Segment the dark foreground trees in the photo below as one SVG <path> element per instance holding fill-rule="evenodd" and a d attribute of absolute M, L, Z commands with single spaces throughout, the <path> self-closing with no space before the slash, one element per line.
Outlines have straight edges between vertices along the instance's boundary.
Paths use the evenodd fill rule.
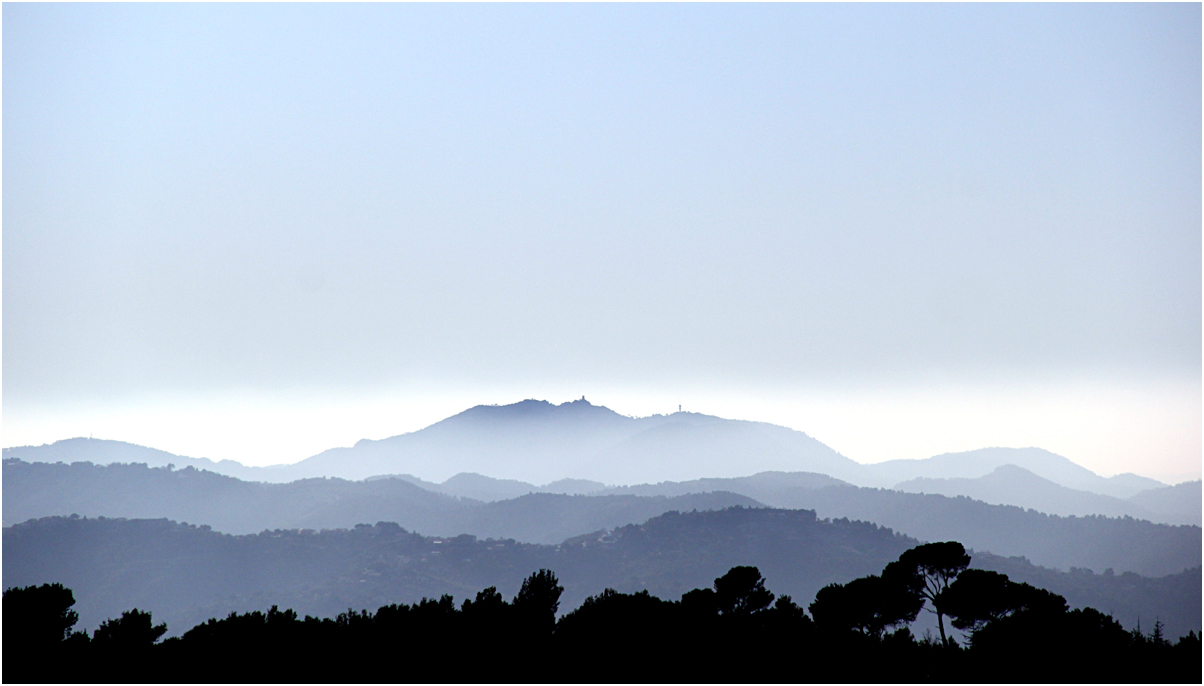
<path fill-rule="evenodd" d="M 1109 617 L 1089 608 L 1069 611 L 1062 597 L 994 573 L 965 568 L 970 560 L 958 543 L 913 548 L 879 574 L 822 588 L 806 612 L 788 596 L 775 597 L 756 567 L 734 567 L 707 589 L 694 589 L 675 601 L 607 589 L 556 620 L 562 588 L 550 569 L 533 573 L 510 602 L 490 587 L 457 606 L 451 596 L 346 613 L 324 620 L 277 608 L 211 619 L 174 638 L 159 640 L 166 628 L 155 624 L 149 613 L 132 610 L 102 624 L 92 635 L 70 631 L 76 622 L 71 591 L 57 584 L 6 590 L 4 597 L 4 682 L 936 682 L 1200 682 L 1200 639 L 1193 633 L 1171 644 L 1159 632 L 1126 631 Z M 916 640 L 907 625 L 927 606 L 962 635 Z"/>

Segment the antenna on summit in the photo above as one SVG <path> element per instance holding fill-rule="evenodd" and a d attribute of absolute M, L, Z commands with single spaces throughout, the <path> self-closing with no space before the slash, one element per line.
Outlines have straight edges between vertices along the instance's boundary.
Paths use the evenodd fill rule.
<path fill-rule="evenodd" d="M 682 411 L 682 407 L 679 403 L 678 412 L 680 413 Z"/>

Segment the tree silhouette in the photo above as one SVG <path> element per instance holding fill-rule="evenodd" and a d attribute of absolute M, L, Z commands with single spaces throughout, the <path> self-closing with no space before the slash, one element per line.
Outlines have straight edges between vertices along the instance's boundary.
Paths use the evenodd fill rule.
<path fill-rule="evenodd" d="M 497 612 L 503 607 L 507 605 L 501 594 L 497 591 L 496 587 L 492 586 L 478 592 L 475 597 L 475 601 L 467 599 L 463 602 L 461 610 L 466 613 L 475 612 L 482 613 Z"/>
<path fill-rule="evenodd" d="M 633 594 L 626 594 L 607 588 L 600 594 L 586 598 L 581 606 L 564 616 L 558 623 L 556 629 L 557 635 L 567 638 L 581 640 L 591 644 L 611 640 L 621 634 L 628 643 L 643 642 L 646 649 L 655 650 L 663 640 L 663 626 L 671 620 L 672 611 L 676 609 L 675 604 L 664 601 L 650 594 L 646 590 Z"/>
<path fill-rule="evenodd" d="M 76 603 L 72 591 L 58 583 L 7 589 L 2 595 L 5 653 L 10 645 L 18 651 L 24 647 L 43 647 L 52 646 L 65 640 L 78 620 L 78 614 L 70 608 Z"/>
<path fill-rule="evenodd" d="M 990 622 L 1003 618 L 1021 609 L 1023 605 L 1014 585 L 1006 575 L 987 570 L 968 569 L 961 573 L 942 595 L 942 610 L 951 617 L 951 622 L 954 627 L 964 631 L 975 632 Z"/>
<path fill-rule="evenodd" d="M 924 600 L 913 592 L 910 586 L 898 584 L 894 579 L 873 575 L 852 580 L 847 584 L 832 584 L 820 590 L 810 608 L 812 616 L 819 625 L 840 630 L 855 630 L 878 639 L 886 629 L 893 626 L 913 621 L 922 607 Z"/>
<path fill-rule="evenodd" d="M 528 627 L 542 633 L 551 633 L 555 627 L 556 613 L 559 607 L 559 599 L 564 590 L 551 570 L 541 569 L 525 579 L 518 593 L 512 603 L 516 611 Z"/>
<path fill-rule="evenodd" d="M 725 575 L 714 580 L 715 603 L 719 612 L 726 616 L 745 616 L 768 608 L 775 598 L 774 594 L 765 588 L 765 581 L 757 567 L 745 566 L 732 567 Z"/>
<path fill-rule="evenodd" d="M 206 621 L 178 637 L 159 642 L 167 627 L 153 624 L 152 614 L 134 609 L 103 623 L 90 641 L 85 633 L 68 634 L 74 621 L 72 592 L 56 584 L 5 591 L 5 682 L 395 682 L 402 673 L 407 680 L 426 682 L 600 681 L 617 682 L 857 682 L 942 683 L 976 678 L 991 681 L 1199 683 L 1200 639 L 1194 632 L 1173 644 L 1165 639 L 1160 621 L 1149 634 L 1125 631 L 1115 619 L 1092 608 L 1069 610 L 1063 597 L 986 571 L 962 569 L 937 597 L 954 627 L 972 632 L 968 647 L 932 640 L 916 641 L 907 628 L 888 633 L 890 627 L 913 620 L 928 600 L 920 591 L 931 588 L 896 562 L 891 571 L 821 588 L 810 608 L 815 622 L 787 596 L 773 597 L 756 567 L 735 567 L 715 580 L 712 588 L 691 590 L 678 602 L 661 600 L 645 590 L 630 595 L 607 588 L 553 624 L 563 588 L 547 568 L 528 576 L 511 605 L 491 586 L 457 608 L 450 595 L 368 610 L 349 610 L 331 618 L 304 617 L 278 607 Z M 783 658 L 801 647 L 824 656 L 800 672 L 796 661 Z M 43 650 L 14 650 L 22 638 L 54 647 Z M 379 659 L 402 651 L 403 660 Z"/>
<path fill-rule="evenodd" d="M 166 624 L 153 625 L 152 613 L 135 609 L 124 611 L 120 618 L 106 620 L 93 633 L 93 643 L 102 646 L 111 646 L 117 648 L 140 648 L 149 647 L 159 640 L 167 630 Z"/>
<path fill-rule="evenodd" d="M 713 618 L 719 613 L 717 594 L 710 588 L 703 589 L 699 588 L 686 592 L 682 597 L 680 601 L 681 608 L 686 615 L 695 619 Z"/>
<path fill-rule="evenodd" d="M 889 564 L 884 571 L 884 575 L 905 586 L 916 589 L 919 596 L 932 604 L 930 611 L 937 615 L 941 638 L 944 645 L 949 645 L 944 626 L 941 594 L 948 588 L 962 571 L 967 569 L 970 559 L 961 543 L 951 541 L 925 544 L 904 552 L 897 561 Z"/>

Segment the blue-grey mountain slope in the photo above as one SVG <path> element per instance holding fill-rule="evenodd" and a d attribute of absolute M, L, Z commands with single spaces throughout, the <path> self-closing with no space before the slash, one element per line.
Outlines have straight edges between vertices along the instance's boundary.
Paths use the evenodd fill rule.
<path fill-rule="evenodd" d="M 1202 503 L 1201 479 L 1175 485 L 1143 491 L 1128 499 L 1135 505 L 1157 513 L 1170 523 L 1191 524 L 1199 525 L 1201 521 Z"/>
<path fill-rule="evenodd" d="M 856 487 L 818 474 L 766 472 L 749 477 L 702 480 L 610 489 L 591 495 L 532 493 L 488 503 L 432 491 L 398 477 L 366 480 L 306 479 L 284 484 L 249 482 L 194 469 L 172 470 L 135 465 L 45 464 L 8 459 L 4 464 L 4 522 L 8 524 L 42 516 L 77 514 L 92 516 L 144 518 L 164 517 L 210 526 L 230 534 L 281 528 L 320 529 L 391 520 L 427 534 L 490 536 L 536 542 L 550 542 L 672 510 L 712 509 L 734 504 L 816 510 L 822 517 L 872 521 L 925 541 L 958 540 L 972 547 L 1004 555 L 1024 555 L 1037 564 L 1058 568 L 1083 567 L 1159 575 L 1173 573 L 1198 563 L 1201 553 L 1201 527 L 1169 526 L 1125 518 L 1052 516 L 1011 506 L 993 505 L 963 497 L 953 498 Z"/>
<path fill-rule="evenodd" d="M 545 493 L 568 495 L 583 495 L 600 494 L 610 488 L 601 482 L 579 479 L 563 479 L 540 486 L 526 482 L 510 479 L 497 479 L 474 473 L 459 473 L 440 483 L 432 482 L 407 474 L 393 474 L 368 477 L 365 481 L 393 478 L 409 482 L 427 490 L 463 498 L 469 498 L 486 502 L 491 502 L 519 497 L 526 494 Z"/>
<path fill-rule="evenodd" d="M 735 508 L 719 511 L 665 514 L 644 522 L 571 539 L 552 547 L 467 536 L 426 538 L 387 523 L 329 531 L 271 531 L 236 537 L 164 520 L 123 520 L 56 517 L 26 522 L 3 530 L 4 587 L 60 581 L 75 591 L 81 626 L 89 629 L 131 607 L 152 611 L 176 635 L 209 617 L 278 606 L 320 616 L 453 593 L 456 603 L 487 586 L 496 586 L 506 597 L 516 593 L 523 578 L 537 568 L 552 568 L 565 587 L 561 610 L 575 608 L 585 597 L 609 587 L 628 593 L 646 589 L 659 597 L 675 600 L 691 588 L 702 587 L 734 565 L 755 565 L 765 575 L 768 587 L 806 606 L 822 586 L 874 573 L 918 541 L 868 523 L 817 519 L 814 512 Z M 1200 629 L 1200 567 L 1154 578 L 1118 573 L 1059 572 L 973 550 L 973 566 L 1005 572 L 1014 580 L 1036 584 L 1064 595 L 1072 606 L 1089 605 L 1111 613 L 1129 628 L 1140 618 L 1146 627 L 1158 616 L 1172 636 Z"/>
<path fill-rule="evenodd" d="M 765 497 L 765 502 L 776 501 L 782 493 L 833 486 L 850 486 L 847 482 L 821 474 L 805 472 L 761 472 L 750 476 L 730 478 L 710 478 L 679 482 L 668 481 L 652 484 L 613 487 L 599 492 L 599 494 L 672 495 L 713 491 L 730 491 L 744 494 L 757 493 Z"/>
<path fill-rule="evenodd" d="M 62 463 L 85 462 L 98 465 L 139 463 L 154 467 L 166 467 L 170 465 L 180 468 L 191 467 L 251 481 L 268 481 L 275 468 L 251 467 L 232 460 L 213 461 L 207 458 L 196 458 L 178 455 L 165 451 L 121 441 L 89 438 L 71 438 L 37 446 L 17 446 L 3 449 L 3 459 L 19 459 L 27 462 Z"/>
<path fill-rule="evenodd" d="M 982 477 L 1005 465 L 1019 466 L 1043 478 L 1065 487 L 1122 498 L 1128 498 L 1144 490 L 1166 486 L 1158 481 L 1128 473 L 1105 478 L 1061 456 L 1040 448 L 1008 448 L 994 447 L 958 453 L 950 453 L 919 460 L 891 460 L 866 466 L 864 480 L 857 485 L 888 488 L 895 484 L 917 478 L 950 479 L 954 478 L 971 479 Z"/>
<path fill-rule="evenodd" d="M 361 441 L 352 447 L 331 449 L 283 470 L 293 479 L 325 474 L 354 479 L 389 473 L 404 473 L 439 481 L 459 472 L 477 472 L 500 478 L 542 483 L 568 478 L 620 484 L 654 480 L 698 478 L 704 476 L 738 476 L 767 469 L 824 472 L 841 478 L 856 474 L 862 466 L 801 432 L 768 424 L 724 419 L 686 412 L 640 418 L 627 417 L 583 400 L 557 405 L 535 399 L 504 406 L 477 406 L 424 429 L 377 441 Z"/>
<path fill-rule="evenodd" d="M 1106 479 L 1061 456 L 1038 448 L 991 448 L 918 460 L 895 460 L 866 466 L 852 461 L 804 433 L 779 426 L 682 412 L 641 418 L 628 417 L 582 400 L 557 405 L 535 399 L 502 406 L 477 406 L 418 431 L 380 440 L 362 440 L 351 447 L 330 449 L 295 464 L 251 468 L 232 461 L 189 458 L 121 442 L 72 439 L 42 446 L 4 449 L 4 456 L 39 462 L 145 463 L 151 466 L 191 466 L 254 481 L 283 483 L 307 478 L 332 477 L 354 480 L 393 474 L 430 490 L 489 501 L 540 491 L 575 494 L 598 492 L 604 484 L 634 484 L 739 477 L 762 472 L 813 473 L 863 487 L 888 487 L 914 479 L 978 479 L 1005 465 L 1015 465 L 1060 486 L 1124 499 L 1165 484 L 1128 473 Z"/>
<path fill-rule="evenodd" d="M 1201 556 L 1201 528 L 1197 526 L 1172 526 L 1129 517 L 1081 516 L 1058 516 L 1010 505 L 991 504 L 963 496 L 952 497 L 854 486 L 817 474 L 784 474 L 771 472 L 741 478 L 667 482 L 609 489 L 603 493 L 635 493 L 643 495 L 666 495 L 713 490 L 740 493 L 772 507 L 815 510 L 821 518 L 868 520 L 924 541 L 958 540 L 975 549 L 1006 556 L 1025 556 L 1036 564 L 1063 570 L 1076 567 L 1154 575 L 1171 574 L 1195 565 Z"/>
<path fill-rule="evenodd" d="M 975 479 L 957 478 L 948 479 L 916 478 L 895 485 L 893 490 L 915 493 L 939 494 L 952 497 L 964 496 L 992 504 L 1012 505 L 1062 516 L 1102 515 L 1112 517 L 1128 516 L 1160 523 L 1175 524 L 1200 524 L 1198 510 L 1194 521 L 1184 521 L 1179 517 L 1169 517 L 1128 500 L 1062 486 L 1015 465 L 1009 464 L 997 468 L 989 474 Z"/>
<path fill-rule="evenodd" d="M 802 432 L 763 423 L 727 419 L 686 412 L 640 418 L 628 417 L 583 399 L 558 405 L 532 399 L 504 406 L 476 406 L 423 429 L 381 440 L 361 440 L 351 447 L 330 449 L 294 464 L 257 468 L 224 461 L 199 460 L 116 442 L 73 439 L 45 446 L 4 449 L 4 456 L 39 462 L 145 463 L 151 466 L 192 466 L 255 481 L 284 482 L 327 476 L 355 480 L 381 475 L 410 475 L 423 481 L 442 482 L 461 473 L 487 474 L 497 479 L 540 484 L 569 479 L 615 484 L 715 476 L 739 476 L 766 470 L 820 472 L 853 482 L 863 467 Z M 514 495 L 513 489 L 493 495 Z"/>
<path fill-rule="evenodd" d="M 757 507 L 761 504 L 747 496 L 720 492 L 683 494 L 676 497 L 621 495 L 595 497 L 535 492 L 490 503 L 433 492 L 396 477 L 363 481 L 317 478 L 281 484 L 250 482 L 189 467 L 181 470 L 122 464 L 109 465 L 28 463 L 8 458 L 3 463 L 3 516 L 5 526 L 53 514 L 134 518 L 166 518 L 208 526 L 225 533 L 240 534 L 279 529 L 334 529 L 387 520 L 427 534 L 449 536 L 465 534 L 552 544 L 585 532 L 642 521 L 671 510 L 704 510 L 735 506 Z"/>

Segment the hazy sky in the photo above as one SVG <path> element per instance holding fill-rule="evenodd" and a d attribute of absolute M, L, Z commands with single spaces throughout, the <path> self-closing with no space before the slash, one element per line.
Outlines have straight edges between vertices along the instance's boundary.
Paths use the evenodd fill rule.
<path fill-rule="evenodd" d="M 6 447 L 90 434 L 196 455 L 262 464 L 297 460 L 326 448 L 415 429 L 474 404 L 585 397 L 629 415 L 685 409 L 777 423 L 806 431 L 856 460 L 873 461 L 995 445 L 1048 447 L 1106 475 L 1126 470 L 1166 478 L 1199 474 L 1201 457 L 1201 5 L 178 5 L 3 5 L 3 428 Z"/>

